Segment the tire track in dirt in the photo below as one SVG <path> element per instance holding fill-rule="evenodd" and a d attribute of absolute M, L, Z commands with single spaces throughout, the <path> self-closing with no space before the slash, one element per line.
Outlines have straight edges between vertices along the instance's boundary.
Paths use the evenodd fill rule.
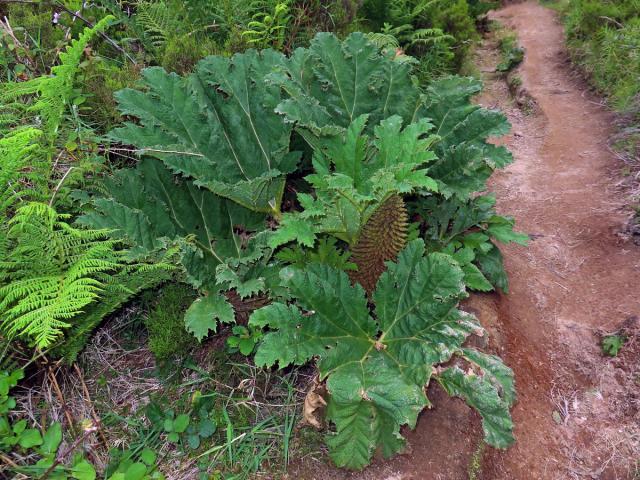
<path fill-rule="evenodd" d="M 526 90 L 539 107 L 534 114 L 526 115 L 505 103 L 505 87 L 490 83 L 480 102 L 505 109 L 514 127 L 506 142 L 516 158 L 513 165 L 493 177 L 499 210 L 515 216 L 517 228 L 532 235 L 533 240 L 528 248 L 506 247 L 504 251 L 511 284 L 511 294 L 501 296 L 498 305 L 504 359 L 515 371 L 520 400 L 514 410 L 517 444 L 505 453 L 492 453 L 482 478 L 488 479 L 631 479 L 640 440 L 638 405 L 638 354 L 629 359 L 628 371 L 620 375 L 620 365 L 601 356 L 596 333 L 615 330 L 625 322 L 633 330 L 632 317 L 640 314 L 639 276 L 640 270 L 640 249 L 619 236 L 627 217 L 621 204 L 624 195 L 616 189 L 619 163 L 607 147 L 613 117 L 587 92 L 585 83 L 572 73 L 565 51 L 563 30 L 554 13 L 534 1 L 510 5 L 491 16 L 515 30 L 527 55 L 518 73 Z"/>

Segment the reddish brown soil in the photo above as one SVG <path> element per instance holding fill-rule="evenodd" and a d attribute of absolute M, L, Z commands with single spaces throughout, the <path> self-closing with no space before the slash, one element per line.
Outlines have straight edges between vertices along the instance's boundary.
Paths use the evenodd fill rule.
<path fill-rule="evenodd" d="M 617 189 L 618 161 L 606 147 L 614 117 L 588 91 L 584 82 L 572 70 L 563 47 L 563 30 L 554 13 L 531 0 L 496 11 L 493 18 L 515 30 L 527 55 L 517 74 L 522 79 L 524 108 L 511 99 L 505 80 L 491 73 L 498 61 L 494 40 L 488 39 L 478 53 L 478 63 L 486 77 L 487 88 L 479 100 L 484 106 L 503 109 L 514 126 L 511 134 L 500 140 L 514 151 L 515 163 L 494 177 L 492 188 L 497 193 L 499 210 L 516 218 L 518 229 L 532 235 L 530 247 L 504 247 L 511 288 L 509 295 L 475 295 L 466 307 L 475 312 L 492 335 L 487 349 L 500 354 L 515 371 L 519 400 L 513 411 L 518 443 L 504 453 L 487 448 L 475 478 L 489 480 L 635 479 L 640 457 L 640 346 L 638 322 L 632 318 L 640 313 L 640 249 L 620 235 L 626 220 L 624 194 Z M 481 437 L 478 416 L 457 399 L 449 399 L 433 385 L 428 392 L 436 408 L 422 414 L 416 431 L 407 433 L 411 451 L 388 462 L 377 461 L 362 473 L 344 473 L 328 468 L 322 461 L 304 460 L 291 474 L 291 479 L 462 480 L 470 478 L 469 467 Z M 598 335 L 624 328 L 630 339 L 617 359 L 602 356 Z"/>
<path fill-rule="evenodd" d="M 585 89 L 584 83 L 572 73 L 563 46 L 563 31 L 553 12 L 533 1 L 512 5 L 498 12 L 494 17 L 515 30 L 527 54 L 519 73 L 525 89 L 538 106 L 536 115 L 518 115 L 508 110 L 514 133 L 507 141 L 517 159 L 511 167 L 495 176 L 494 185 L 500 209 L 515 216 L 519 228 L 535 236 L 529 248 L 505 248 L 507 269 L 511 280 L 511 293 L 499 300 L 500 321 L 505 331 L 505 360 L 515 369 L 521 399 L 514 411 L 518 444 L 506 453 L 492 455 L 484 479 L 552 479 L 575 478 L 619 479 L 633 478 L 640 439 L 637 378 L 640 357 L 629 358 L 628 372 L 623 373 L 600 353 L 598 333 L 614 331 L 640 311 L 638 284 L 640 269 L 640 249 L 616 234 L 622 230 L 627 216 L 621 206 L 624 197 L 616 188 L 619 164 L 607 147 L 613 117 Z M 494 101 L 495 90 L 489 89 L 482 101 Z"/>

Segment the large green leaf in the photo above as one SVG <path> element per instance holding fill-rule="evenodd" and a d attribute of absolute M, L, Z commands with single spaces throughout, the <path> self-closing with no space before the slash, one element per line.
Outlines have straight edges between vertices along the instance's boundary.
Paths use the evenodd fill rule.
<path fill-rule="evenodd" d="M 446 198 L 455 195 L 462 200 L 466 200 L 473 192 L 486 190 L 485 184 L 494 169 L 504 167 L 512 161 L 511 153 L 503 146 L 497 146 L 488 142 L 490 137 L 497 137 L 508 133 L 510 126 L 505 116 L 499 111 L 485 109 L 470 101 L 482 88 L 482 83 L 476 79 L 464 77 L 448 77 L 432 82 L 428 87 L 417 115 L 421 117 L 427 117 L 435 126 L 434 133 L 441 137 L 434 147 L 439 159 L 430 170 L 430 175 L 438 181 L 440 190 Z"/>
<path fill-rule="evenodd" d="M 480 92 L 483 84 L 478 80 L 470 77 L 461 77 L 453 76 L 434 81 L 428 86 L 424 101 L 417 115 L 429 118 L 435 126 L 435 133 L 439 135 L 441 139 L 437 146 L 437 151 L 441 156 L 447 149 L 466 143 L 480 147 L 483 151 L 485 161 L 494 168 L 501 168 L 512 161 L 511 155 L 505 147 L 497 146 L 487 143 L 488 137 L 505 135 L 509 131 L 510 125 L 504 115 L 496 110 L 485 109 L 471 101 L 472 97 Z"/>
<path fill-rule="evenodd" d="M 215 332 L 217 329 L 218 322 L 227 323 L 232 323 L 235 321 L 233 309 L 224 296 L 219 294 L 214 294 L 196 299 L 188 309 L 185 315 L 185 324 L 187 331 L 191 332 L 200 341 L 208 335 L 209 331 Z"/>
<path fill-rule="evenodd" d="M 111 132 L 110 137 L 118 142 L 135 146 L 141 152 L 160 159 L 175 173 L 190 177 L 196 186 L 201 186 L 255 211 L 270 212 L 279 210 L 284 180 L 280 174 L 292 171 L 299 156 L 288 151 L 291 125 L 273 111 L 281 99 L 281 88 L 265 83 L 265 75 L 284 66 L 284 55 L 270 50 L 259 52 L 251 50 L 228 58 L 217 56 L 207 57 L 199 63 L 194 73 L 185 78 L 156 67 L 145 69 L 142 74 L 145 91 L 125 89 L 116 94 L 121 113 L 138 119 L 138 124 L 127 123 Z"/>
<path fill-rule="evenodd" d="M 482 149 L 472 144 L 464 143 L 457 146 L 453 146 L 444 151 L 439 159 L 429 168 L 429 175 L 437 182 L 439 191 L 446 199 L 454 195 L 463 200 L 468 199 L 474 192 L 483 191 L 487 181 L 492 173 L 492 169 L 484 162 Z"/>
<path fill-rule="evenodd" d="M 499 241 L 505 243 L 514 242 L 526 246 L 529 236 L 515 231 L 513 218 L 497 215 L 495 208 L 495 196 L 485 195 L 462 201 L 455 196 L 448 199 L 436 196 L 411 202 L 410 205 L 414 213 L 425 219 L 427 224 L 424 231 L 424 237 L 427 242 L 429 251 L 442 251 L 453 255 L 465 271 L 465 281 L 469 288 L 482 291 L 489 291 L 495 287 L 508 292 L 508 281 L 503 267 L 501 255 L 494 242 Z"/>
<path fill-rule="evenodd" d="M 491 283 L 505 293 L 509 293 L 509 281 L 504 266 L 502 252 L 491 242 L 491 248 L 484 252 L 479 252 L 476 258 L 479 269 Z"/>
<path fill-rule="evenodd" d="M 489 375 L 484 371 L 480 373 L 466 372 L 455 366 L 445 369 L 435 377 L 438 381 L 450 395 L 461 397 L 471 406 L 479 412 L 482 418 L 483 427 L 486 443 L 498 448 L 506 448 L 514 442 L 513 431 L 513 423 L 509 413 L 509 404 L 500 394 L 495 384 L 491 380 Z"/>
<path fill-rule="evenodd" d="M 415 426 L 418 414 L 429 403 L 423 388 L 429 381 L 435 364 L 448 361 L 454 354 L 460 353 L 463 342 L 470 333 L 481 329 L 473 317 L 456 309 L 459 300 L 466 296 L 462 271 L 450 256 L 437 253 L 424 256 L 424 242 L 415 239 L 400 255 L 396 263 L 389 263 L 374 292 L 375 318 L 370 314 L 365 293 L 360 285 L 352 285 L 345 273 L 320 264 L 309 265 L 303 270 L 290 267 L 282 271 L 283 282 L 288 288 L 297 305 L 276 303 L 255 312 L 250 319 L 251 325 L 270 328 L 258 350 L 255 359 L 258 365 L 275 365 L 302 364 L 317 356 L 321 378 L 326 379 L 330 397 L 327 415 L 337 429 L 327 440 L 332 458 L 338 466 L 358 469 L 368 464 L 375 450 L 381 448 L 386 457 L 402 449 L 404 441 L 399 432 L 402 425 Z M 488 383 L 499 399 L 501 383 Z M 505 370 L 500 371 L 491 363 L 495 375 L 503 380 Z M 484 403 L 471 396 L 474 406 L 482 408 Z M 490 429 L 486 439 L 492 443 L 496 438 Z"/>
<path fill-rule="evenodd" d="M 198 288 L 212 289 L 215 284 L 215 268 L 227 258 L 243 256 L 242 243 L 234 228 L 250 231 L 264 228 L 264 214 L 252 212 L 197 186 L 189 180 L 179 180 L 158 160 L 146 158 L 134 169 L 124 169 L 117 172 L 105 182 L 104 186 L 110 197 L 98 197 L 93 200 L 94 211 L 87 213 L 78 220 L 82 223 L 112 230 L 114 235 L 127 239 L 133 245 L 132 254 L 146 255 L 155 250 L 163 248 L 170 242 L 182 241 L 182 262 L 193 285 Z"/>
<path fill-rule="evenodd" d="M 309 48 L 296 50 L 289 60 L 285 71 L 271 76 L 272 81 L 282 87 L 290 97 L 281 102 L 277 109 L 283 115 L 316 134 L 334 133 L 343 130 L 363 114 L 369 115 L 371 128 L 387 117 L 398 115 L 406 122 L 412 122 L 420 102 L 420 91 L 411 78 L 411 67 L 406 63 L 394 61 L 393 56 L 382 52 L 361 33 L 353 33 L 342 42 L 332 33 L 319 33 L 312 41 Z"/>

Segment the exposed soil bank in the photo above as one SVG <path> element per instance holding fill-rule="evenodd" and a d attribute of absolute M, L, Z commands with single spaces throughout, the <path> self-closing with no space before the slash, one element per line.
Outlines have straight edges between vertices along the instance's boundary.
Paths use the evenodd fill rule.
<path fill-rule="evenodd" d="M 618 236 L 627 218 L 622 205 L 623 194 L 616 190 L 619 163 L 606 147 L 614 117 L 589 95 L 586 84 L 573 74 L 564 49 L 563 31 L 553 12 L 532 1 L 509 5 L 491 16 L 515 30 L 526 52 L 525 61 L 516 74 L 536 108 L 518 106 L 511 97 L 505 80 L 492 72 L 499 61 L 495 43 L 489 38 L 477 54 L 479 67 L 486 75 L 486 89 L 479 100 L 484 106 L 504 110 L 513 125 L 512 133 L 500 141 L 507 144 L 516 157 L 513 165 L 495 175 L 492 182 L 500 211 L 515 216 L 518 229 L 533 236 L 529 247 L 510 246 L 503 249 L 512 289 L 508 295 L 475 295 L 465 307 L 475 313 L 491 334 L 487 350 L 501 355 L 515 371 L 519 400 L 514 410 L 517 444 L 505 453 L 486 448 L 479 470 L 471 467 L 481 436 L 479 417 L 460 400 L 449 399 L 434 386 L 428 391 L 435 408 L 422 414 L 416 432 L 407 432 L 411 451 L 388 462 L 378 461 L 362 473 L 338 472 L 308 458 L 289 478 L 304 479 L 464 480 L 471 477 L 486 480 L 633 479 L 640 450 L 640 330 L 633 318 L 640 315 L 640 248 Z M 624 327 L 629 339 L 619 358 L 609 359 L 601 354 L 598 335 Z"/>

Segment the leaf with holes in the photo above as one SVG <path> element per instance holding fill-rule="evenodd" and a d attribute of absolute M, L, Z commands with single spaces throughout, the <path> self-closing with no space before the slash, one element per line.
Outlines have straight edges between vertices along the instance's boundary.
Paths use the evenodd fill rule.
<path fill-rule="evenodd" d="M 424 242 L 415 239 L 400 255 L 396 263 L 388 263 L 388 269 L 381 277 L 372 296 L 375 317 L 369 309 L 362 286 L 351 284 L 347 275 L 326 265 L 312 264 L 302 270 L 288 267 L 280 274 L 295 301 L 295 305 L 275 303 L 255 312 L 250 319 L 250 325 L 270 328 L 255 356 L 256 365 L 278 365 L 282 368 L 290 364 L 302 364 L 317 356 L 321 379 L 326 379 L 330 397 L 326 416 L 335 426 L 335 431 L 326 438 L 332 459 L 339 466 L 360 469 L 369 463 L 375 450 L 380 448 L 387 457 L 401 450 L 405 444 L 399 430 L 402 424 L 414 428 L 419 413 L 430 404 L 423 389 L 434 373 L 433 366 L 450 360 L 454 354 L 463 355 L 462 345 L 468 335 L 482 330 L 473 317 L 457 309 L 458 302 L 466 296 L 462 271 L 450 256 L 437 253 L 424 256 Z M 502 447 L 504 438 L 489 428 L 486 438 L 492 444 Z M 500 383 L 488 382 L 483 388 L 501 398 Z M 469 396 L 470 404 L 482 410 L 487 404 L 483 393 L 480 400 Z M 504 371 L 490 365 L 495 377 L 504 381 Z M 508 407 L 499 412 L 508 416 Z"/>
<path fill-rule="evenodd" d="M 297 163 L 298 155 L 289 151 L 289 142 L 292 126 L 273 110 L 281 102 L 281 89 L 264 81 L 266 75 L 284 66 L 284 55 L 270 50 L 259 52 L 252 50 L 231 57 L 211 56 L 203 59 L 192 74 L 184 78 L 155 66 L 143 71 L 143 84 L 145 91 L 126 89 L 115 94 L 122 115 L 136 118 L 138 123 L 129 122 L 109 133 L 112 140 L 135 147 L 138 152 L 160 159 L 172 172 L 188 177 L 198 186 L 230 199 L 251 210 L 263 212 L 278 211 L 284 186 L 282 174 L 290 172 Z"/>
<path fill-rule="evenodd" d="M 133 245 L 132 254 L 144 256 L 156 250 L 166 247 L 167 242 L 183 241 L 181 261 L 194 287 L 215 291 L 215 269 L 226 258 L 243 256 L 240 239 L 233 228 L 241 228 L 247 232 L 264 229 L 265 214 L 252 212 L 197 186 L 189 180 L 177 180 L 165 166 L 157 160 L 146 158 L 134 169 L 119 170 L 105 182 L 103 189 L 108 192 L 109 197 L 95 196 L 92 201 L 93 210 L 80 217 L 79 222 L 99 228 L 108 228 L 114 235 L 127 240 Z"/>

